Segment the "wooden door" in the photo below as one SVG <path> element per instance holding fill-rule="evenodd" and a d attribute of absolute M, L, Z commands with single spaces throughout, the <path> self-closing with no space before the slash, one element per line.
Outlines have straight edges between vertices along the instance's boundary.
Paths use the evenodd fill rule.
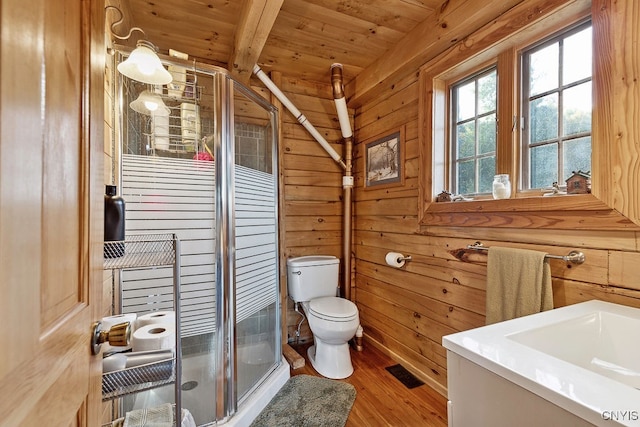
<path fill-rule="evenodd" d="M 2 0 L 0 7 L 1 32 L 0 51 L 0 414 L 0 426 L 99 426 L 101 360 L 90 352 L 90 327 L 93 320 L 99 318 L 102 252 L 102 171 L 104 36 L 104 2 L 85 0 Z"/>

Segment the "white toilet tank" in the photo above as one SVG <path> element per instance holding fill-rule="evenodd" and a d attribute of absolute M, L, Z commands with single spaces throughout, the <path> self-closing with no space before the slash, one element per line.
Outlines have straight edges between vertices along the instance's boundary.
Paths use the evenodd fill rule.
<path fill-rule="evenodd" d="M 333 256 L 319 255 L 314 256 L 305 256 L 287 259 L 288 283 L 287 283 L 289 296 L 296 302 L 300 302 L 309 301 L 315 298 L 330 296 L 336 296 L 337 292 L 339 272 L 339 259 Z"/>

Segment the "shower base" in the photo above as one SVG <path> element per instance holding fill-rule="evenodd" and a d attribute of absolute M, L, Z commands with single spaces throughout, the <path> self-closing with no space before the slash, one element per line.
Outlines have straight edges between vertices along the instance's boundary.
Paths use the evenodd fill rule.
<path fill-rule="evenodd" d="M 182 406 L 190 411 L 198 426 L 222 425 L 232 427 L 249 425 L 275 395 L 290 377 L 290 367 L 284 358 L 279 366 L 265 378 L 263 382 L 240 401 L 236 414 L 226 421 L 215 423 L 215 386 L 215 371 L 210 354 L 185 357 L 182 363 Z M 154 407 L 174 400 L 174 386 L 171 384 L 134 395 L 125 397 L 125 410 L 129 410 Z M 253 365 L 240 362 L 237 369 L 251 369 Z"/>
<path fill-rule="evenodd" d="M 286 382 L 290 377 L 290 367 L 287 361 L 283 357 L 281 365 L 274 370 L 252 393 L 240 402 L 238 410 L 234 416 L 225 423 L 218 424 L 227 427 L 245 427 L 251 424 L 251 423 L 266 406 Z"/>

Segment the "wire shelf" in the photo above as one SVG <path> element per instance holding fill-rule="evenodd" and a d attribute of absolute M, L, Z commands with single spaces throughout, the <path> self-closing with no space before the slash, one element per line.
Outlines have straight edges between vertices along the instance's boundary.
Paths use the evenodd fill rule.
<path fill-rule="evenodd" d="M 179 251 L 179 241 L 176 234 L 146 234 L 142 235 L 131 235 L 122 241 L 116 241 L 104 242 L 104 269 L 116 269 L 141 268 L 173 265 L 174 269 L 173 298 L 177 322 L 180 316 L 179 305 L 180 262 Z M 178 385 L 179 383 L 180 361 L 174 357 L 160 361 L 116 371 L 103 373 L 102 380 L 102 400 L 107 401 L 130 394 L 139 392 L 170 384 L 176 384 L 176 402 L 180 402 Z M 176 354 L 180 354 L 180 340 L 176 338 Z"/>
<path fill-rule="evenodd" d="M 116 371 L 104 373 L 102 377 L 102 400 L 107 401 L 122 396 L 147 390 L 175 382 L 175 358 L 172 358 L 156 362 Z"/>
<path fill-rule="evenodd" d="M 104 269 L 115 269 L 172 265 L 176 259 L 174 243 L 176 239 L 175 234 L 159 234 L 155 235 L 138 235 L 127 236 L 127 239 L 123 241 L 112 241 L 104 242 Z"/>
<path fill-rule="evenodd" d="M 126 416 L 124 416 L 120 418 L 111 422 L 104 424 L 101 425 L 101 427 L 123 427 Z M 173 416 L 174 420 L 173 425 L 174 427 L 177 426 L 176 413 L 176 405 L 172 403 Z"/>

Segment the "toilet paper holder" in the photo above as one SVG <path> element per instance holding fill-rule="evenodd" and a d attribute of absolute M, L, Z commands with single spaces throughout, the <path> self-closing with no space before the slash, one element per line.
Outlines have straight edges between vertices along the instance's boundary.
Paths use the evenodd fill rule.
<path fill-rule="evenodd" d="M 113 346 L 129 346 L 131 339 L 131 323 L 127 321 L 112 326 L 108 331 L 101 329 L 102 323 L 98 321 L 93 323 L 93 331 L 91 343 L 91 350 L 93 355 L 97 355 L 100 351 L 101 345 L 106 342 Z"/>
<path fill-rule="evenodd" d="M 401 268 L 405 265 L 406 261 L 412 260 L 411 255 L 405 255 L 399 252 L 388 252 L 385 257 L 386 264 L 394 268 Z"/>

